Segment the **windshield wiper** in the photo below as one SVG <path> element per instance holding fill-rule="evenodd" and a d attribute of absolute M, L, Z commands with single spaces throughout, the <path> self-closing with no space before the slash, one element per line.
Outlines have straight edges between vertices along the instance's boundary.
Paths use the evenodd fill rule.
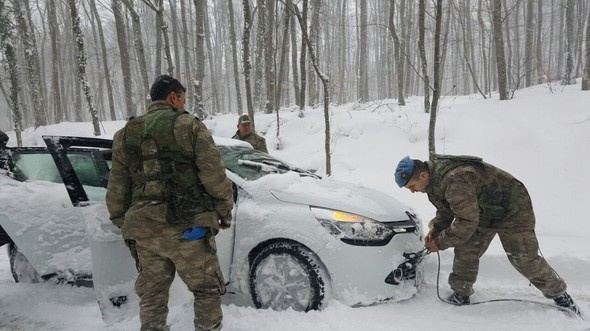
<path fill-rule="evenodd" d="M 290 166 L 278 161 L 271 160 L 265 159 L 256 159 L 254 160 L 238 160 L 238 163 L 247 166 L 254 167 L 262 171 L 272 172 L 283 171 L 293 171 L 298 173 L 303 176 L 308 176 L 316 178 L 321 180 L 321 177 L 309 171 L 299 168 Z"/>

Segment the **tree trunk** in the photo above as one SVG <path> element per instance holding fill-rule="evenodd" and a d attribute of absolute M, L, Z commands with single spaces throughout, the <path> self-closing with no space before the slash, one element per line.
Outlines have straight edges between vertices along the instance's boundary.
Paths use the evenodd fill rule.
<path fill-rule="evenodd" d="M 265 109 L 267 114 L 271 114 L 275 108 L 275 55 L 274 31 L 275 29 L 275 1 L 268 1 L 266 8 L 266 21 L 267 27 L 265 37 L 265 51 L 264 55 L 265 59 L 265 70 L 266 92 L 266 96 Z"/>
<path fill-rule="evenodd" d="M 150 88 L 150 84 L 148 72 L 148 65 L 146 60 L 145 49 L 142 37 L 142 31 L 139 14 L 136 11 L 134 7 L 134 2 L 131 0 L 122 0 L 129 11 L 131 18 L 132 25 L 134 34 L 133 41 L 139 67 L 139 71 L 141 76 L 143 89 L 142 93 L 139 95 L 144 95 L 148 93 Z M 142 101 L 146 98 L 141 97 Z M 115 0 L 120 2 L 121 0 Z M 123 17 L 121 12 L 121 17 Z M 125 44 L 127 43 L 125 40 Z"/>
<path fill-rule="evenodd" d="M 321 0 L 311 0 L 312 17 L 309 28 L 309 35 L 308 42 L 312 44 L 316 52 L 316 58 L 319 52 L 319 38 L 320 16 Z M 307 78 L 308 82 L 308 104 L 313 105 L 317 104 L 319 101 L 319 94 L 317 81 L 314 72 L 313 68 L 309 67 L 308 72 Z"/>
<path fill-rule="evenodd" d="M 206 0 L 194 0 L 196 27 L 196 76 L 193 82 L 195 90 L 195 99 L 193 107 L 193 112 L 196 113 L 199 118 L 204 119 L 206 114 L 205 113 L 203 95 L 203 81 L 205 74 L 205 19 L 206 7 L 207 5 Z"/>
<path fill-rule="evenodd" d="M 266 0 L 256 0 L 257 3 L 255 13 L 257 13 L 258 23 L 255 32 L 255 42 L 254 67 L 254 90 L 253 95 L 254 103 L 257 109 L 263 108 L 261 104 L 264 94 L 262 90 L 263 88 L 263 83 L 265 68 L 265 63 L 264 59 L 266 44 L 265 46 L 266 40 L 265 36 L 269 28 L 266 23 Z M 268 0 L 273 1 L 275 0 Z"/>
<path fill-rule="evenodd" d="M 235 24 L 233 4 L 233 0 L 228 0 L 228 8 L 230 24 L 229 30 L 230 36 L 230 40 L 232 52 L 233 71 L 234 81 L 236 92 L 236 99 L 239 114 L 243 113 L 241 92 L 241 88 L 239 78 L 238 60 L 237 39 L 235 28 Z"/>
<path fill-rule="evenodd" d="M 545 73 L 542 66 L 543 64 L 542 41 L 542 31 L 543 13 L 543 9 L 542 0 L 538 0 L 537 7 L 537 20 L 536 43 L 535 59 L 536 77 L 536 83 L 541 84 L 545 81 L 544 76 L 545 78 Z"/>
<path fill-rule="evenodd" d="M 585 65 L 584 72 L 582 80 L 582 90 L 590 90 L 590 11 L 589 11 L 586 25 L 585 42 L 586 47 L 585 50 Z"/>
<path fill-rule="evenodd" d="M 434 44 L 434 57 L 433 78 L 434 82 L 433 91 L 433 97 L 431 106 L 429 126 L 429 133 L 428 137 L 429 147 L 429 158 L 432 162 L 436 153 L 435 138 L 435 131 L 438 103 L 440 96 L 440 79 L 439 79 L 441 67 L 441 39 L 442 11 L 442 4 L 443 0 L 437 0 L 436 6 L 436 10 Z"/>
<path fill-rule="evenodd" d="M 48 21 L 51 43 L 52 65 L 52 93 L 53 99 L 51 103 L 49 103 L 50 107 L 54 107 L 52 111 L 55 122 L 60 124 L 64 119 L 64 113 L 61 107 L 60 77 L 59 68 L 60 50 L 58 42 L 58 38 L 60 34 L 57 21 L 56 4 L 56 0 L 49 0 L 47 4 L 48 16 Z"/>
<path fill-rule="evenodd" d="M 533 58 L 533 40 L 534 26 L 533 22 L 534 12 L 534 0 L 527 0 L 526 13 L 525 43 L 524 59 L 525 71 L 525 86 L 528 87 L 532 85 Z M 509 33 L 509 31 L 506 32 Z"/>
<path fill-rule="evenodd" d="M 319 68 L 318 62 L 316 58 L 313 46 L 309 41 L 308 35 L 305 27 L 306 27 L 303 17 L 296 6 L 292 6 L 301 28 L 302 30 L 302 38 L 305 42 L 307 44 L 311 62 L 315 70 L 323 85 L 324 103 L 324 114 L 325 136 L 325 142 L 326 168 L 326 173 L 329 177 L 331 174 L 331 161 L 330 138 L 330 125 L 329 110 L 330 98 L 329 79 L 322 72 Z"/>
<path fill-rule="evenodd" d="M 295 28 L 296 21 L 293 19 L 290 24 L 291 50 L 291 61 L 293 77 L 293 84 L 295 100 L 296 106 L 297 104 L 301 110 L 303 106 L 303 103 L 300 99 L 300 79 L 298 70 L 297 53 L 297 41 L 296 26 Z M 293 5 L 292 0 L 286 0 L 286 6 L 288 9 L 287 13 L 292 12 L 290 10 Z"/>
<path fill-rule="evenodd" d="M 185 0 L 180 0 L 181 15 L 182 29 L 183 50 L 184 64 L 184 74 L 182 77 L 178 77 L 178 79 L 184 78 L 186 85 L 188 96 L 194 96 L 194 88 L 192 82 L 193 79 L 191 71 L 191 61 L 190 50 L 192 49 L 188 36 L 192 33 L 187 26 L 187 20 Z M 190 0 L 189 3 L 190 6 Z"/>
<path fill-rule="evenodd" d="M 302 37 L 301 44 L 300 66 L 301 78 L 300 90 L 300 94 L 299 98 L 301 103 L 300 108 L 299 117 L 304 118 L 304 109 L 306 104 L 307 72 L 306 60 L 307 50 L 306 51 L 307 44 L 307 39 Z M 308 4 L 308 0 L 302 0 L 302 12 L 298 18 L 302 32 L 302 36 L 304 31 L 307 36 L 307 26 Z M 298 10 L 294 4 L 293 8 Z"/>
<path fill-rule="evenodd" d="M 123 78 L 123 85 L 126 90 L 132 87 L 131 72 L 131 66 L 129 57 L 124 18 L 121 9 L 121 0 L 112 0 L 111 7 L 113 11 L 115 22 L 117 38 L 119 49 L 121 62 L 121 66 Z M 124 93 L 126 108 L 125 118 L 128 118 L 136 115 L 136 109 L 132 97 L 132 93 Z M 148 87 L 147 91 L 149 91 Z"/>
<path fill-rule="evenodd" d="M 250 33 L 252 25 L 252 19 L 250 7 L 249 0 L 242 0 L 243 6 L 244 24 L 242 40 L 243 54 L 243 62 L 246 96 L 247 110 L 250 117 L 253 122 L 254 120 L 254 113 L 252 96 L 251 85 L 251 68 L 252 68 L 250 60 Z"/>
<path fill-rule="evenodd" d="M 181 79 L 181 75 L 180 70 L 181 70 L 180 59 L 179 41 L 178 22 L 179 22 L 178 17 L 176 5 L 176 0 L 169 0 L 170 11 L 171 15 L 172 35 L 173 44 L 174 52 L 174 65 L 175 71 L 174 75 L 177 79 Z"/>
<path fill-rule="evenodd" d="M 574 0 L 567 0 L 566 9 L 566 30 L 567 28 L 565 39 L 566 45 L 565 54 L 566 58 L 565 65 L 565 69 L 562 81 L 562 85 L 569 85 L 576 81 L 572 79 L 573 63 L 573 41 L 574 9 Z"/>
<path fill-rule="evenodd" d="M 419 16 L 418 20 L 419 36 L 418 46 L 421 63 L 422 80 L 424 84 L 424 110 L 427 114 L 430 110 L 430 79 L 428 75 L 428 65 L 425 50 L 425 19 L 426 9 L 425 4 L 426 0 L 419 0 Z"/>
<path fill-rule="evenodd" d="M 404 90 L 403 82 L 404 82 L 403 66 L 402 61 L 403 61 L 402 54 L 402 47 L 400 43 L 399 38 L 397 34 L 394 22 L 395 14 L 395 0 L 390 0 L 389 21 L 389 30 L 391 34 L 394 41 L 394 48 L 396 68 L 397 73 L 398 93 L 398 104 L 401 106 L 405 106 L 405 100 L 403 92 Z"/>
<path fill-rule="evenodd" d="M 368 37 L 367 16 L 367 0 L 360 0 L 360 28 L 360 32 L 358 35 L 359 52 L 358 65 L 358 97 L 361 102 L 365 102 L 369 101 L 368 80 L 368 63 L 367 65 L 368 58 L 367 41 Z M 391 0 L 392 5 L 395 0 Z M 389 25 L 393 24 L 391 21 Z"/>
<path fill-rule="evenodd" d="M 497 69 L 498 81 L 499 96 L 500 100 L 507 100 L 508 96 L 506 82 L 507 82 L 505 58 L 504 47 L 504 43 L 502 31 L 502 17 L 501 0 L 493 0 L 493 9 L 492 13 L 493 17 L 493 34 L 496 57 L 496 65 Z"/>
<path fill-rule="evenodd" d="M 83 35 L 80 26 L 80 20 L 76 6 L 76 0 L 68 0 L 72 22 L 72 30 L 75 38 L 77 49 L 77 53 L 76 60 L 77 58 L 78 77 L 86 98 L 88 105 L 88 107 L 92 122 L 95 136 L 99 136 L 101 133 L 96 109 L 93 102 L 90 87 L 88 84 L 86 73 L 86 69 L 87 59 L 85 53 Z"/>
<path fill-rule="evenodd" d="M 30 95 L 33 104 L 34 124 L 35 127 L 43 126 L 47 124 L 47 115 L 44 109 L 44 101 L 42 100 L 43 92 L 42 94 L 41 78 L 39 61 L 39 57 L 34 30 L 34 28 L 29 26 L 22 10 L 21 5 L 23 5 L 22 0 L 12 0 L 14 14 L 19 32 L 20 38 L 23 42 L 26 72 L 26 75 L 29 87 L 31 91 Z"/>
<path fill-rule="evenodd" d="M 106 82 L 108 102 L 109 102 L 109 112 L 111 121 L 117 119 L 115 111 L 113 92 L 113 88 L 112 86 L 110 68 L 109 69 L 107 50 L 101 21 L 96 5 L 95 0 L 90 0 L 89 2 L 92 13 L 96 20 L 99 36 L 101 48 L 102 60 L 104 76 Z M 54 60 L 54 65 L 56 63 Z"/>
<path fill-rule="evenodd" d="M 8 99 L 9 106 L 11 110 L 13 122 L 13 126 L 16 136 L 17 142 L 17 146 L 22 146 L 22 114 L 19 108 L 19 101 L 18 103 L 19 92 L 18 69 L 16 51 L 12 43 L 13 37 L 13 31 L 11 26 L 13 21 L 10 17 L 6 9 L 4 0 L 0 0 L 0 48 L 4 55 L 9 76 L 10 84 L 10 93 Z"/>

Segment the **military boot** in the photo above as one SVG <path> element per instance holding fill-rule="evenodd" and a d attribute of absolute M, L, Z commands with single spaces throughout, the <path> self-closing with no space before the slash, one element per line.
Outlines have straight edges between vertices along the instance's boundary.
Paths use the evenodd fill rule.
<path fill-rule="evenodd" d="M 455 305 L 466 305 L 470 304 L 470 301 L 469 296 L 466 296 L 461 294 L 457 292 L 453 292 L 448 298 L 447 301 Z"/>
<path fill-rule="evenodd" d="M 558 306 L 565 308 L 571 311 L 579 316 L 581 316 L 581 312 L 579 308 L 574 302 L 570 295 L 567 292 L 553 299 Z"/>

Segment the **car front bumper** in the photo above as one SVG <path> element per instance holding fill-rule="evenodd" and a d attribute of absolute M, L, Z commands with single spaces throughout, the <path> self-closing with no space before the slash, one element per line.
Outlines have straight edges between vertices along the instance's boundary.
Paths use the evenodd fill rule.
<path fill-rule="evenodd" d="M 416 233 L 396 234 L 386 246 L 358 246 L 347 244 L 336 238 L 324 248 L 317 252 L 318 257 L 322 260 L 330 274 L 331 280 L 331 297 L 350 306 L 361 306 L 389 300 L 397 301 L 411 298 L 415 294 L 421 285 L 423 264 L 419 263 L 416 267 L 416 278 L 401 281 L 399 285 L 390 285 L 385 282 L 386 277 L 405 260 L 403 254 L 420 251 L 423 247 L 421 239 Z"/>

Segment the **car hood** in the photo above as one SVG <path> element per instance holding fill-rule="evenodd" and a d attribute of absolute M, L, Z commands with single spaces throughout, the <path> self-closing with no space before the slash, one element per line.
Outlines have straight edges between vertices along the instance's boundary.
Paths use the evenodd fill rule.
<path fill-rule="evenodd" d="M 330 180 L 313 180 L 313 185 L 307 185 L 303 188 L 291 188 L 287 190 L 274 189 L 270 189 L 271 194 L 276 198 L 281 201 L 331 209 L 352 213 L 379 221 L 384 222 L 401 221 L 408 220 L 409 216 L 405 213 L 410 209 L 394 198 L 384 193 L 374 189 L 342 182 Z"/>

